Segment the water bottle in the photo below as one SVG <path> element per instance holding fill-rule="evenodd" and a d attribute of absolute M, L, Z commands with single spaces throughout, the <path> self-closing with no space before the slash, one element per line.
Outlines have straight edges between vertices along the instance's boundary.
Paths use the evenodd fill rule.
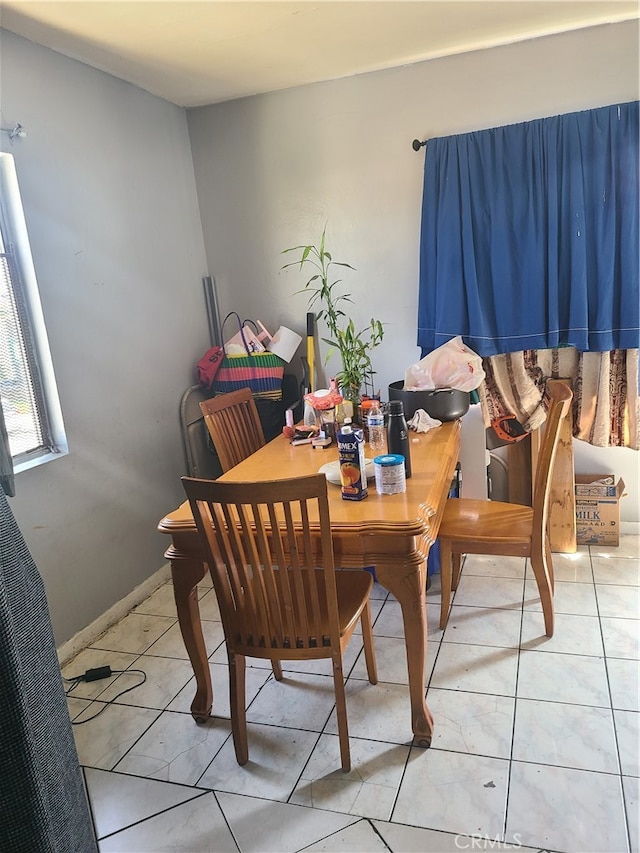
<path fill-rule="evenodd" d="M 384 415 L 377 402 L 371 404 L 367 417 L 368 437 L 370 449 L 378 454 L 385 450 L 385 440 Z"/>
<path fill-rule="evenodd" d="M 411 478 L 411 469 L 409 436 L 408 429 L 404 414 L 403 402 L 400 400 L 391 400 L 389 403 L 389 410 L 387 430 L 387 448 L 389 454 L 400 454 L 404 457 L 405 465 L 405 479 Z"/>

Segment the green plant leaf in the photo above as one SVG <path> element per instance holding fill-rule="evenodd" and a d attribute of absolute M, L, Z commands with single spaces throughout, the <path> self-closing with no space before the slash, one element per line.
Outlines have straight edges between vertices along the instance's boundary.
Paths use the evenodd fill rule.
<path fill-rule="evenodd" d="M 358 390 L 365 383 L 370 381 L 375 372 L 371 361 L 370 352 L 383 342 L 384 326 L 379 320 L 372 318 L 369 325 L 357 332 L 353 320 L 347 317 L 342 307 L 343 303 L 354 304 L 351 293 L 339 293 L 337 286 L 343 283 L 341 279 L 330 280 L 331 267 L 337 266 L 355 271 L 353 266 L 345 262 L 335 261 L 326 247 L 326 224 L 318 247 L 314 245 L 299 246 L 283 250 L 282 254 L 290 252 L 301 252 L 299 260 L 285 264 L 282 269 L 298 265 L 300 269 L 309 264 L 317 270 L 298 293 L 308 293 L 308 307 L 320 305 L 320 309 L 317 313 L 317 320 L 325 321 L 331 337 L 320 339 L 331 348 L 324 359 L 326 365 L 334 352 L 339 352 L 343 369 L 335 375 L 340 387 Z"/>

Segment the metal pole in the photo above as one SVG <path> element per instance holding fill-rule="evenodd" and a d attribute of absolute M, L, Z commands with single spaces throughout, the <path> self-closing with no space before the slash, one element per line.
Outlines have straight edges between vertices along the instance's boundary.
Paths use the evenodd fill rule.
<path fill-rule="evenodd" d="M 222 346 L 222 342 L 220 328 L 219 312 L 214 278 L 206 275 L 203 279 L 203 283 L 205 295 L 205 299 L 211 344 L 213 346 Z"/>

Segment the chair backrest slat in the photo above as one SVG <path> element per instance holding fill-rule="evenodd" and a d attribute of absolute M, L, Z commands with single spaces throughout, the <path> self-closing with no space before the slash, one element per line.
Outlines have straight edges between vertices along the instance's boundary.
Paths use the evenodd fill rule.
<path fill-rule="evenodd" d="M 327 551 L 331 551 L 331 561 L 333 566 L 333 547 L 331 533 L 331 526 L 328 501 L 319 502 L 318 509 L 322 534 L 321 547 L 322 555 Z M 326 581 L 327 604 L 330 612 L 335 611 L 337 614 L 338 608 L 338 604 L 337 589 L 335 583 L 330 584 Z M 331 643 L 334 647 L 337 641 L 339 643 L 339 630 L 337 620 L 336 623 L 330 625 L 330 629 L 335 632 L 331 638 Z M 325 558 L 322 562 L 326 576 L 328 562 Z M 308 547 L 312 549 L 310 539 Z"/>
<path fill-rule="evenodd" d="M 295 647 L 297 643 L 296 630 L 297 623 L 295 617 L 296 610 L 291 587 L 292 580 L 291 572 L 287 570 L 289 563 L 287 541 L 283 538 L 283 534 L 279 527 L 282 522 L 277 516 L 275 504 L 270 504 L 268 508 L 271 529 L 278 531 L 273 536 L 272 551 L 275 565 L 279 567 L 278 574 L 273 576 L 273 583 L 278 595 L 278 609 L 282 638 L 282 642 L 286 642 L 290 647 Z M 289 519 L 285 518 L 288 524 Z"/>
<path fill-rule="evenodd" d="M 295 639 L 296 647 L 307 648 L 315 645 L 317 633 L 318 617 L 317 613 L 313 608 L 313 602 L 315 574 L 314 565 L 305 553 L 300 551 L 298 539 L 299 535 L 294 524 L 291 505 L 286 505 L 284 509 L 284 515 L 288 561 L 287 583 L 293 588 L 292 603 L 292 616 L 298 630 Z M 305 502 L 300 502 L 296 505 L 301 512 L 301 524 L 308 523 L 308 516 Z"/>
<path fill-rule="evenodd" d="M 240 654 L 242 648 L 264 650 L 263 656 L 268 657 L 268 650 L 286 647 L 305 649 L 339 641 L 338 609 L 326 479 L 322 474 L 288 480 L 263 483 L 226 483 L 182 478 L 200 534 L 205 533 L 206 555 L 220 604 L 223 623 L 232 627 L 232 636 Z M 311 532 L 311 525 L 320 526 L 321 548 L 314 550 Z M 331 637 L 322 636 L 329 612 Z"/>
<path fill-rule="evenodd" d="M 312 572 L 309 578 L 309 594 L 312 617 L 314 624 L 321 624 L 321 615 L 319 585 L 322 581 L 322 577 L 320 572 Z M 313 556 L 309 531 L 309 520 L 307 510 L 307 506 L 301 506 L 302 522 L 302 531 L 298 538 L 297 543 L 301 548 L 304 555 L 304 560 L 309 564 L 313 565 Z M 318 644 L 321 644 L 323 638 L 317 637 Z"/>
<path fill-rule="evenodd" d="M 273 506 L 268 506 L 269 524 L 265 527 L 265 521 L 261 515 L 256 523 L 256 527 L 260 526 L 259 534 L 260 542 L 260 572 L 258 580 L 265 604 L 266 623 L 269 627 L 268 631 L 271 644 L 276 648 L 283 648 L 292 629 L 283 617 L 283 613 L 280 603 L 280 593 L 278 587 L 278 576 L 281 572 L 281 567 L 285 565 L 284 551 L 281 546 L 281 536 L 273 510 Z"/>
<path fill-rule="evenodd" d="M 220 577 L 220 583 L 229 586 L 233 596 L 229 618 L 233 625 L 234 635 L 246 637 L 247 611 L 252 614 L 257 608 L 254 595 L 253 585 L 249 581 L 249 571 L 250 559 L 246 553 L 244 538 L 241 533 L 242 520 L 232 506 L 217 506 L 212 503 L 212 517 L 216 526 L 221 557 L 227 567 L 226 577 Z M 212 576 L 215 585 L 215 577 L 212 569 Z"/>
<path fill-rule="evenodd" d="M 261 554 L 266 554 L 261 542 L 266 538 L 262 520 L 255 507 L 237 503 L 235 507 L 240 522 L 246 557 L 243 572 L 245 587 L 247 591 L 246 602 L 250 602 L 251 606 L 246 608 L 245 613 L 246 622 L 245 629 L 246 633 L 245 642 L 263 647 L 271 643 L 273 638 L 273 629 L 269 603 L 269 598 L 265 585 L 265 574 Z"/>

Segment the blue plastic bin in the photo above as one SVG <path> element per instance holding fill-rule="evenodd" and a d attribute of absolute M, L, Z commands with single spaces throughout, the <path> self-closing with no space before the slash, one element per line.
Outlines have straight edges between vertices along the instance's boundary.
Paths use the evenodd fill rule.
<path fill-rule="evenodd" d="M 439 540 L 436 540 L 431 547 L 429 553 L 427 563 L 427 577 L 440 572 L 440 545 Z M 452 481 L 448 497 L 451 498 L 456 498 L 460 496 L 460 464 L 457 463 L 455 475 Z"/>

